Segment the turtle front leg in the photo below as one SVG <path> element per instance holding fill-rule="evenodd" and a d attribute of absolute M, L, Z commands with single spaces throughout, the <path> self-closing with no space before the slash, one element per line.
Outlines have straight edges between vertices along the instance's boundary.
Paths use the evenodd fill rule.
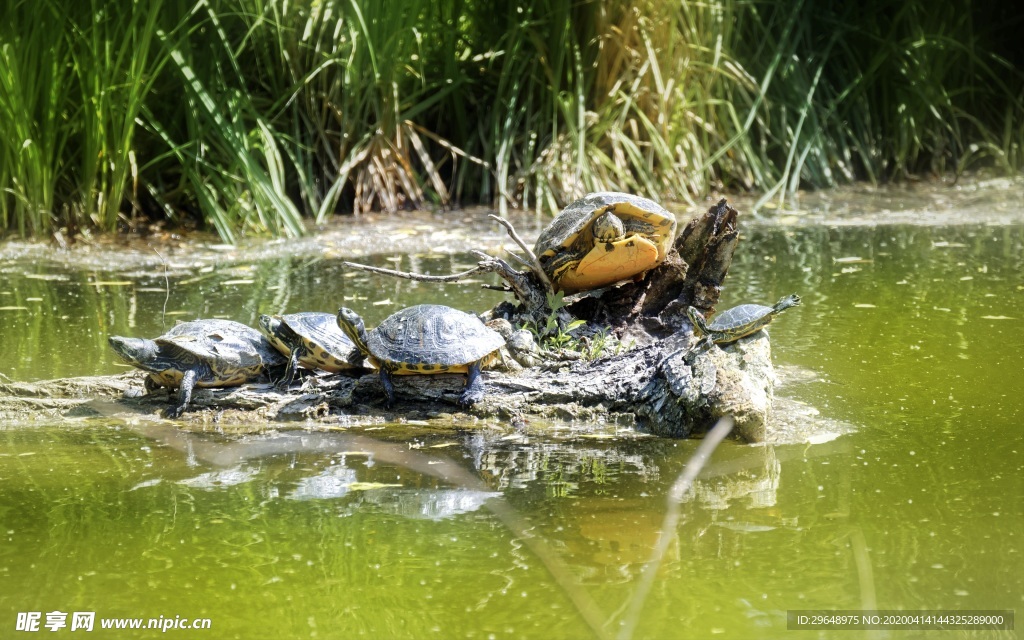
<path fill-rule="evenodd" d="M 282 377 L 274 386 L 279 390 L 286 390 L 292 382 L 297 371 L 299 360 L 301 355 L 300 348 L 293 349 L 284 373 Z"/>
<path fill-rule="evenodd" d="M 395 399 L 394 387 L 390 373 L 386 367 L 382 366 L 379 371 L 380 375 L 380 380 L 385 392 L 386 397 L 385 408 L 390 409 L 393 407 Z"/>
<path fill-rule="evenodd" d="M 167 417 L 173 419 L 180 417 L 191 400 L 193 391 L 197 380 L 197 373 L 193 370 L 189 370 L 184 373 L 177 395 L 176 403 L 167 410 Z"/>
<path fill-rule="evenodd" d="M 349 354 L 346 360 L 349 364 L 356 368 L 364 369 L 364 361 L 366 357 L 364 353 L 355 347 Z"/>
<path fill-rule="evenodd" d="M 151 375 L 147 375 L 144 380 L 144 388 L 147 395 L 150 395 L 156 392 L 161 386 L 157 380 Z"/>
<path fill-rule="evenodd" d="M 468 407 L 483 399 L 486 389 L 481 375 L 481 364 L 479 361 L 469 365 L 466 386 L 458 402 L 459 406 Z"/>

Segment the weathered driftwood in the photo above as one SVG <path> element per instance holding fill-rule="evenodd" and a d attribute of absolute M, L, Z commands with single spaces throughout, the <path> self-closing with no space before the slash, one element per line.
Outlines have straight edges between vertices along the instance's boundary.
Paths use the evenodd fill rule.
<path fill-rule="evenodd" d="M 469 420 L 491 418 L 521 424 L 540 419 L 586 423 L 609 422 L 635 426 L 656 434 L 684 437 L 703 430 L 725 415 L 735 418 L 735 433 L 750 441 L 763 440 L 775 382 L 767 333 L 760 332 L 724 349 L 704 346 L 696 347 L 685 311 L 690 304 L 708 312 L 715 304 L 737 244 L 736 211 L 722 201 L 684 227 L 666 261 L 640 280 L 568 300 L 566 311 L 588 323 L 578 330 L 584 333 L 608 327 L 619 344 L 636 344 L 634 348 L 590 362 L 558 363 L 511 372 L 486 371 L 487 397 L 467 411 L 456 406 L 465 379 L 461 376 L 403 376 L 396 381 L 397 403 L 392 411 L 383 409 L 383 393 L 377 375 L 311 375 L 285 393 L 268 384 L 197 391 L 182 421 L 186 424 L 292 422 L 328 424 L 357 421 L 441 420 L 464 424 Z M 107 378 L 83 378 L 28 384 L 0 384 L 0 418 L 27 419 L 156 412 L 168 406 L 166 393 L 143 396 L 141 373 Z M 549 284 L 529 268 L 521 273 L 499 259 L 486 257 L 479 268 L 499 273 L 509 284 L 520 304 L 504 303 L 492 313 L 516 322 L 533 321 L 552 312 L 547 306 Z"/>
<path fill-rule="evenodd" d="M 685 437 L 702 430 L 723 415 L 733 415 L 738 435 L 750 441 L 762 441 L 774 382 L 767 334 L 761 333 L 724 350 L 716 348 L 695 352 L 687 351 L 684 338 L 673 338 L 590 363 L 580 362 L 553 372 L 535 368 L 516 373 L 484 372 L 488 392 L 484 400 L 465 412 L 456 405 L 465 378 L 461 375 L 403 376 L 396 381 L 397 402 L 393 410 L 384 410 L 382 389 L 377 375 L 310 375 L 283 393 L 268 383 L 223 389 L 196 389 L 189 409 L 179 422 L 199 428 L 214 424 L 292 423 L 328 425 L 381 421 L 430 420 L 467 424 L 474 419 L 495 419 L 521 425 L 536 420 L 582 423 L 612 423 L 635 426 L 660 435 Z M 145 396 L 142 374 L 131 372 L 119 376 L 76 378 L 27 383 L 0 384 L 0 420 L 15 421 L 141 415 L 156 416 L 169 405 L 169 395 L 163 391 Z"/>

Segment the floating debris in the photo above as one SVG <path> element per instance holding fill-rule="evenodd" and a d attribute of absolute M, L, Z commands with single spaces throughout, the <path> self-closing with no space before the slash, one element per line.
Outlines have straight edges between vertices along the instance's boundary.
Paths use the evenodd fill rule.
<path fill-rule="evenodd" d="M 381 483 L 371 482 L 354 482 L 347 485 L 348 490 L 353 491 L 362 491 L 385 488 L 400 488 L 404 485 L 398 484 Z"/>
<path fill-rule="evenodd" d="M 713 525 L 741 533 L 754 533 L 771 531 L 777 529 L 774 526 L 762 525 L 746 522 L 714 522 Z"/>
<path fill-rule="evenodd" d="M 137 484 L 130 488 L 129 491 L 132 491 L 140 489 L 161 484 L 162 480 L 161 478 L 155 478 L 150 480 L 144 481 Z"/>
<path fill-rule="evenodd" d="M 258 469 L 235 467 L 230 469 L 205 473 L 194 477 L 177 481 L 177 484 L 195 488 L 210 489 L 233 486 L 251 481 L 259 474 Z"/>
<path fill-rule="evenodd" d="M 849 256 L 847 257 L 833 258 L 833 263 L 838 264 L 863 263 L 873 263 L 873 259 L 866 259 L 859 256 Z"/>

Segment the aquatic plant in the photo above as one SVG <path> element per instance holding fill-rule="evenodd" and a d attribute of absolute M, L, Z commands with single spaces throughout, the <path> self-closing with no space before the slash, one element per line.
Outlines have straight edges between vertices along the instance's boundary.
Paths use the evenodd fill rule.
<path fill-rule="evenodd" d="M 686 3 L 542 0 L 512 4 L 489 0 L 425 2 L 234 0 L 93 0 L 68 6 L 55 0 L 15 0 L 0 7 L 0 169 L 0 228 L 24 235 L 132 225 L 137 217 L 199 220 L 228 240 L 247 233 L 297 235 L 339 213 L 476 202 L 553 211 L 587 191 L 616 188 L 677 202 L 720 189 L 761 191 L 765 202 L 804 187 L 823 187 L 859 179 L 881 182 L 913 174 L 958 171 L 985 165 L 1016 172 L 1024 161 L 1024 81 L 1011 22 L 1000 7 L 877 0 L 852 6 L 739 0 Z"/>

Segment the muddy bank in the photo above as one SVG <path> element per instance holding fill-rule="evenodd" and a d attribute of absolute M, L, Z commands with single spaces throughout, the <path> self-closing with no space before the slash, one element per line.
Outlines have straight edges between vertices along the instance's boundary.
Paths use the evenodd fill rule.
<path fill-rule="evenodd" d="M 433 212 L 403 212 L 392 215 L 369 214 L 340 218 L 324 226 L 308 229 L 310 235 L 299 239 L 244 239 L 235 245 L 226 245 L 210 233 L 167 231 L 145 235 L 85 236 L 64 250 L 49 240 L 8 240 L 0 243 L 0 260 L 29 261 L 66 268 L 130 274 L 134 272 L 175 274 L 190 273 L 198 269 L 286 257 L 353 259 L 376 253 L 454 254 L 472 247 L 499 255 L 510 242 L 501 227 L 486 218 L 493 210 L 482 207 L 472 207 L 455 211 Z M 784 225 L 873 226 L 883 224 L 939 225 L 962 224 L 1002 225 L 1024 223 L 1024 177 L 992 178 L 980 174 L 890 185 L 855 184 L 828 190 L 799 192 L 780 204 L 778 198 L 763 202 L 753 211 L 760 198 L 750 195 L 729 196 L 737 208 L 754 213 L 745 223 L 753 225 Z M 551 218 L 514 210 L 508 217 L 527 241 L 532 243 Z M 712 196 L 700 202 L 665 204 L 683 222 L 718 199 Z"/>

